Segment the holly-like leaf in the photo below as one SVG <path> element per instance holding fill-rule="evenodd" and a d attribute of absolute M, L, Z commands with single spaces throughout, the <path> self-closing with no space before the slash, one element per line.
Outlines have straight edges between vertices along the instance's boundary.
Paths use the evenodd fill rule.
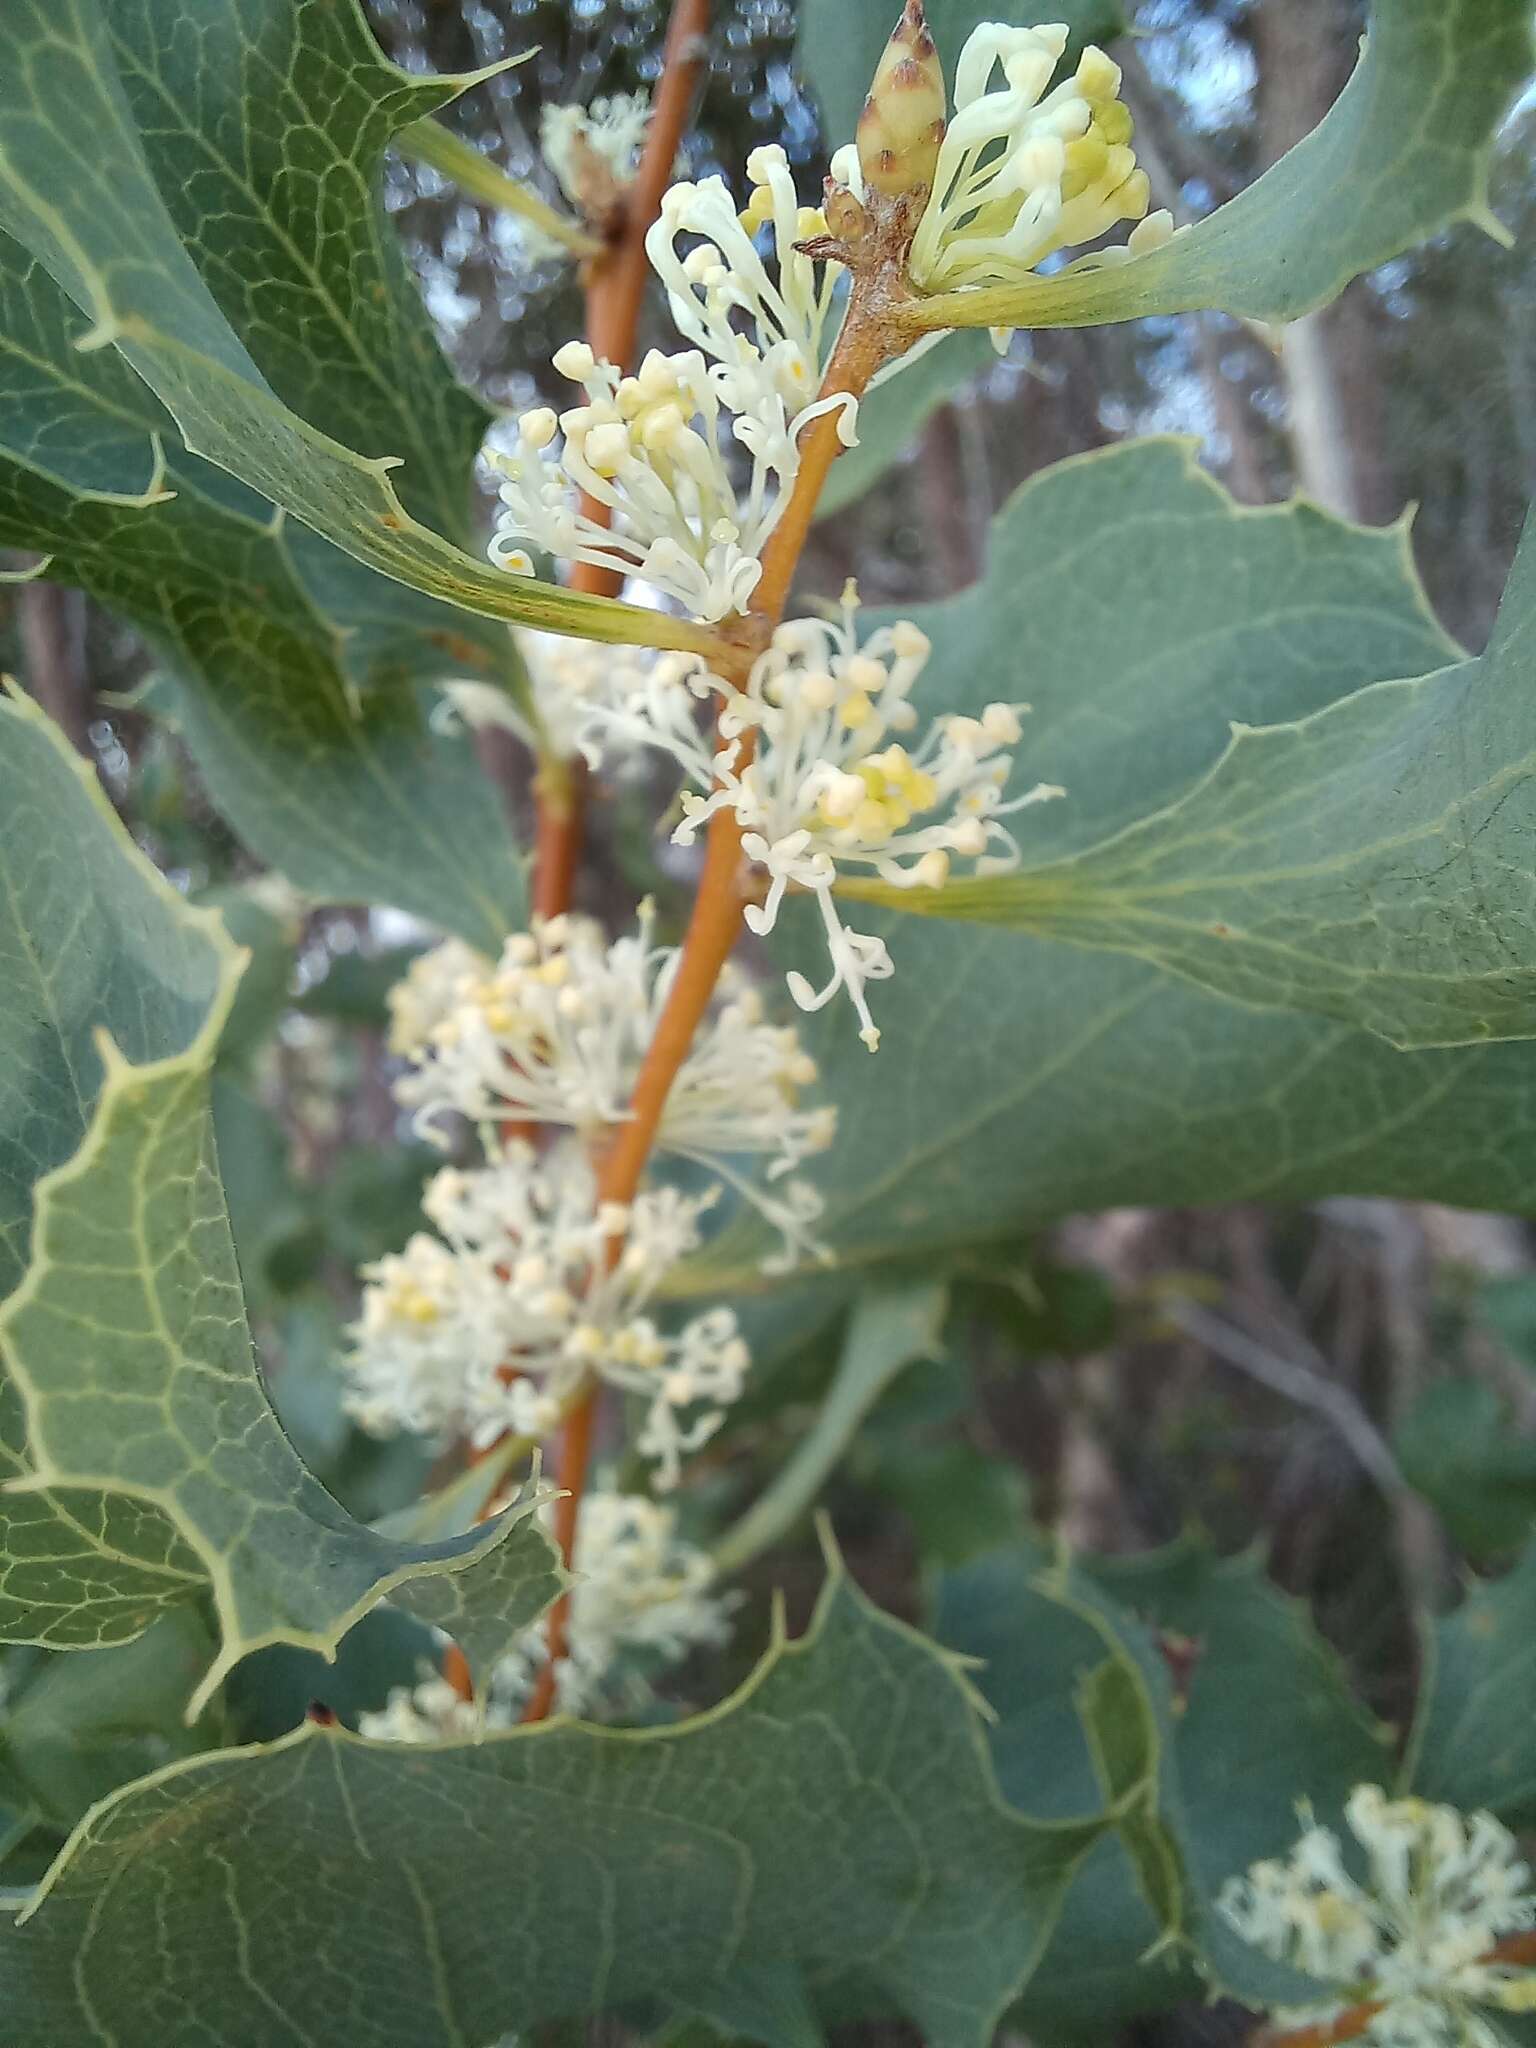
<path fill-rule="evenodd" d="M 1170 1729 L 1179 1790 L 1176 1815 L 1179 1846 L 1196 1901 L 1189 1923 L 1202 1968 L 1232 1994 L 1259 2006 L 1308 1995 L 1313 1987 L 1241 1942 L 1211 1905 L 1224 1883 L 1260 1857 L 1280 1853 L 1296 1838 L 1296 1801 L 1306 1799 L 1324 1824 L 1337 1825 L 1350 1790 L 1362 1782 L 1386 1783 L 1391 1771 L 1390 1731 L 1373 1724 L 1354 1696 L 1339 1658 L 1317 1633 L 1303 1605 L 1281 1596 L 1252 1557 L 1221 1560 L 1203 1539 L 1188 1538 L 1161 1551 L 1132 1558 L 1094 1561 L 1091 1574 L 1120 1610 L 1153 1630 L 1176 1684 L 1179 1707 Z"/>
<path fill-rule="evenodd" d="M 408 1577 L 478 1563 L 505 1541 L 524 1553 L 529 1579 L 548 1568 L 548 1543 L 529 1519 L 532 1502 L 449 1542 L 402 1543 L 353 1522 L 305 1468 L 271 1413 L 253 1358 L 213 1141 L 208 1080 L 240 967 L 216 914 L 188 908 L 136 852 L 86 767 L 35 709 L 19 698 L 1 704 L 0 950 L 16 972 L 5 1012 L 7 1091 L 1 1098 L 8 1296 L 0 1306 L 0 1355 L 5 1371 L 7 1562 L 2 1618 L 13 1636 L 75 1646 L 138 1634 L 161 1608 L 207 1590 L 223 1639 L 191 1701 L 195 1714 L 239 1657 L 266 1642 L 289 1641 L 328 1653 L 355 1619 Z"/>
<path fill-rule="evenodd" d="M 1531 1548 L 1508 1575 L 1474 1584 L 1458 1607 L 1427 1630 L 1418 1714 L 1403 1773 L 1405 1790 L 1470 1811 L 1487 1807 L 1513 1828 L 1527 1829 L 1536 1824 L 1536 1730 L 1529 1706 L 1536 1689 L 1536 1548 Z"/>
<path fill-rule="evenodd" d="M 1043 1726 L 1053 1727 L 1070 1785 L 1095 1749 L 1096 1711 L 1102 1711 L 1101 1661 L 1105 1636 L 1118 1648 L 1119 1690 L 1140 1672 L 1142 1711 L 1155 1713 L 1165 1757 L 1154 1802 L 1143 1809 L 1141 1896 L 1152 1906 L 1159 1848 L 1175 1853 L 1169 1905 L 1153 1917 L 1176 1927 L 1190 1956 L 1234 1994 L 1260 2006 L 1308 1996 L 1309 1984 L 1239 1941 L 1211 1905 L 1224 1882 L 1261 1856 L 1280 1853 L 1296 1835 L 1295 1802 L 1303 1797 L 1332 1825 L 1356 1783 L 1386 1781 L 1392 1768 L 1384 1737 L 1358 1707 L 1337 1660 L 1299 1607 L 1281 1598 L 1250 1559 L 1221 1561 L 1203 1541 L 1189 1539 L 1158 1553 L 1122 1560 L 1085 1560 L 1067 1577 L 1029 1544 L 978 1561 L 941 1581 L 936 1633 L 950 1646 L 984 1661 L 977 1679 L 998 1716 L 992 1739 L 1005 1791 Z M 1169 2001 L 1166 1959 L 1149 1959 L 1146 1915 L 1125 1912 L 1123 1879 L 1102 1852 L 1069 1898 L 1055 1943 L 1029 1996 L 1049 2001 L 1068 2031 L 1086 2032 Z M 1086 1954 L 1097 1964 L 1091 1989 L 1076 1977 Z M 1074 1729 L 1066 1707 L 1076 1691 L 1082 1726 Z"/>
<path fill-rule="evenodd" d="M 830 150 L 850 141 L 882 52 L 901 13 L 901 0 L 801 0 L 797 51 L 801 72 L 817 98 Z M 950 82 L 965 38 L 983 21 L 1003 21 L 1024 26 L 1049 21 L 1065 23 L 1072 32 L 1069 62 L 1084 42 L 1106 43 L 1127 26 L 1122 0 L 926 0 L 925 14 Z"/>
<path fill-rule="evenodd" d="M 69 1159 L 84 1136 L 102 1070 L 93 1034 L 106 1029 L 130 1057 L 144 1061 L 191 1044 L 228 969 L 228 943 L 216 915 L 189 909 L 134 850 L 87 768 L 26 699 L 0 697 L 0 1064 L 0 1301 L 12 1293 L 26 1270 L 37 1181 Z M 163 1515 L 145 1503 L 74 1490 L 46 1495 L 0 1493 L 0 1637 L 72 1647 L 112 1643 L 137 1635 L 160 1613 L 187 1600 L 203 1583 L 198 1559 Z M 24 1418 L 15 1388 L 0 1371 L 0 1479 L 24 1474 Z"/>
<path fill-rule="evenodd" d="M 1528 685 L 1536 669 L 1536 518 L 1528 524 L 1487 654 L 1429 676 L 1377 684 L 1290 724 L 1238 727 L 1223 757 L 1189 792 L 1100 845 L 1063 861 L 931 892 L 856 886 L 847 893 L 927 914 L 986 922 L 1131 952 L 1240 1002 L 1334 1016 L 1409 1049 L 1536 1036 L 1536 860 L 1536 702 Z"/>
<path fill-rule="evenodd" d="M 623 1734 L 559 1723 L 431 1749 L 376 1744 L 311 1726 L 272 1746 L 169 1768 L 97 1808 L 78 1829 L 24 1917 L 0 1929 L 11 2048 L 42 2048 L 107 2025 L 120 2048 L 149 2048 L 215 2025 L 232 2040 L 319 2039 L 343 2023 L 352 2048 L 463 2048 L 547 2021 L 650 1999 L 782 2023 L 765 2040 L 804 2039 L 803 1983 L 854 1976 L 907 2015 L 936 2048 L 984 2048 L 1003 2009 L 1028 1983 L 1072 1872 L 1104 1826 L 1097 1818 L 1035 1823 L 1003 1807 L 988 1764 L 972 1695 L 950 1661 L 835 1577 L 805 1640 L 773 1646 L 763 1666 L 727 1704 L 685 1726 Z"/>
<path fill-rule="evenodd" d="M 1494 134 L 1512 96 L 1536 63 L 1530 11 L 1524 0 L 1374 0 L 1362 56 L 1343 93 L 1316 129 L 1237 197 L 1157 250 L 1122 265 L 1074 275 L 1034 276 L 1019 284 L 935 295 L 920 304 L 916 324 L 927 328 L 957 326 L 1073 327 L 1209 308 L 1268 321 L 1289 321 L 1335 297 L 1350 279 L 1462 219 L 1507 239 L 1488 204 L 1488 170 Z"/>
<path fill-rule="evenodd" d="M 1130 1204 L 1305 1199 L 1348 1192 L 1521 1209 L 1536 1201 L 1536 1070 L 1519 1044 L 1406 1053 L 1335 1021 L 1233 1005 L 1141 961 L 1003 931 L 934 922 L 846 904 L 847 921 L 886 936 L 896 973 L 871 991 L 882 1046 L 869 1056 L 841 999 L 805 1028 L 828 1098 L 839 1103 L 839 1140 L 816 1170 L 828 1210 L 819 1227 L 844 1267 L 1008 1238 L 1065 1213 Z M 1220 758 L 1233 717 L 1257 724 L 1306 715 L 1372 682 L 1442 668 L 1455 652 L 1425 608 L 1401 531 L 1365 532 L 1302 505 L 1240 511 L 1175 442 L 1150 441 L 1071 461 L 1027 484 L 995 522 L 987 576 L 963 596 L 912 612 L 934 644 L 915 698 L 921 717 L 976 711 L 993 698 L 1032 700 L 1012 784 L 1061 783 L 1069 794 L 1014 821 L 1027 860 L 1065 859 L 1175 800 Z M 691 1290 L 759 1292 L 766 1237 L 744 1226 L 723 1237 L 678 1282 Z M 824 947 L 815 921 L 792 907 L 782 918 L 781 960 L 824 979 Z"/>
<path fill-rule="evenodd" d="M 100 0 L 20 0 L 0 18 L 0 183 L 8 197 L 8 226 L 89 319 L 88 345 L 114 347 L 168 407 L 186 445 L 381 574 L 469 612 L 620 643 L 708 649 L 714 636 L 688 622 L 495 571 L 414 517 L 387 477 L 405 458 L 385 425 L 366 454 L 351 449 L 295 412 L 279 393 L 290 388 L 331 415 L 329 364 L 304 372 L 269 312 L 266 285 L 247 282 L 262 266 L 229 254 L 222 241 L 187 240 L 207 204 L 253 177 L 247 160 L 222 158 L 180 111 L 165 115 L 166 77 L 190 105 L 207 89 L 218 104 L 233 85 L 263 93 L 265 150 L 253 153 L 268 194 L 242 192 L 234 225 L 256 223 L 259 246 L 282 228 L 281 209 L 305 204 L 302 189 L 328 174 L 355 210 L 368 208 L 378 157 L 394 128 L 438 109 L 475 78 L 419 79 L 386 65 L 369 44 L 352 0 L 338 10 L 307 0 L 218 0 L 216 54 L 191 22 L 181 38 L 121 42 L 122 61 L 157 139 L 147 151 Z M 335 107 L 341 82 L 374 103 L 374 118 L 328 131 L 312 118 L 318 107 Z M 352 16 L 351 49 L 328 49 L 325 22 L 339 14 Z M 299 258 L 285 249 L 270 300 L 281 307 L 283 278 Z M 159 176 L 188 188 L 171 201 L 156 181 Z M 309 349 L 300 320 L 297 349 Z"/>
<path fill-rule="evenodd" d="M 450 1634 L 464 1654 L 477 1689 L 482 1689 L 493 1667 L 573 1582 L 552 1540 L 531 1524 L 526 1539 L 516 1544 L 502 1543 L 453 1573 L 407 1580 L 394 1589 L 391 1602 L 416 1620 Z M 494 1457 L 473 1465 L 456 1481 L 377 1525 L 383 1534 L 415 1543 L 453 1538 L 472 1525 L 479 1508 L 493 1490 L 507 1459 Z M 542 1509 L 553 1496 L 551 1489 L 531 1484 L 520 1505 L 523 1511 Z"/>
<path fill-rule="evenodd" d="M 1020 2025 L 1049 2039 L 1098 2041 L 1126 2016 L 1170 2004 L 1195 1987 L 1171 1940 L 1184 1914 L 1177 1884 L 1150 1897 L 1144 1878 L 1169 1875 L 1163 1808 L 1172 1791 L 1166 1683 L 1147 1637 L 1121 1612 L 1108 1621 L 1090 1586 L 1034 1540 L 1025 1540 L 939 1577 L 934 1622 L 938 1640 L 975 1661 L 974 1679 L 994 1713 L 988 1732 L 1003 1794 L 1015 1803 L 1044 1799 L 1046 1812 L 1069 1812 L 1103 1794 L 1110 1768 L 1133 1794 L 1129 1807 L 1134 1826 L 1098 1844 L 1076 1877 L 1049 1948 L 1016 2016 Z"/>
<path fill-rule="evenodd" d="M 34 259 L 0 232 L 0 540 L 47 553 L 52 574 L 77 583 L 139 626 L 172 663 L 172 679 L 150 694 L 150 707 L 178 723 L 215 801 L 251 849 L 319 898 L 391 902 L 494 950 L 524 903 L 522 870 L 495 793 L 479 770 L 465 737 L 433 734 L 411 688 L 413 677 L 447 671 L 493 673 L 506 635 L 360 569 L 216 469 L 180 451 L 171 417 L 114 351 L 75 349 L 76 311 Z M 175 496 L 144 508 L 168 487 Z"/>

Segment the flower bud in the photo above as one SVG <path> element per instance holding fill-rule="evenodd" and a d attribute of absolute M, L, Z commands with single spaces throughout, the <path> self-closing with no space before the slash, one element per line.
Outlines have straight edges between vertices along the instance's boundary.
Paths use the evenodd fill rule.
<path fill-rule="evenodd" d="M 890 197 L 909 195 L 926 197 L 931 190 L 945 128 L 946 97 L 942 68 L 923 13 L 922 0 L 906 0 L 904 11 L 882 55 L 857 128 L 857 155 L 866 191 Z"/>

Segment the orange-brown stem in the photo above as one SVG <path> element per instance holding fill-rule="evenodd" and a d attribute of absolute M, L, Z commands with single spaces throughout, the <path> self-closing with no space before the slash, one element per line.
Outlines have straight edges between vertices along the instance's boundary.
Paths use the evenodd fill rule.
<path fill-rule="evenodd" d="M 1385 2001 L 1363 2001 L 1343 2009 L 1330 2020 L 1287 2031 L 1261 2030 L 1256 2037 L 1255 2048 L 1329 2048 L 1360 2038 L 1384 2009 Z M 1522 1965 L 1536 1964 L 1536 1931 L 1526 1931 L 1504 1937 L 1480 1958 L 1480 1962 Z"/>
<path fill-rule="evenodd" d="M 710 819 L 702 874 L 674 980 L 636 1081 L 628 1119 L 616 1128 L 600 1170 L 598 1199 L 627 1205 L 633 1200 L 656 1136 L 669 1092 L 708 1006 L 720 973 L 738 937 L 745 894 L 741 831 L 733 813 L 723 808 Z M 836 411 L 817 418 L 801 439 L 799 467 L 791 498 L 765 549 L 751 617 L 752 634 L 725 679 L 740 687 L 780 618 L 823 484 L 842 447 Z M 863 322 L 853 310 L 827 368 L 822 390 L 861 393 L 886 356 L 885 332 L 878 322 Z M 738 767 L 750 759 L 750 732 L 738 752 Z"/>
<path fill-rule="evenodd" d="M 469 1663 L 462 1649 L 455 1643 L 450 1643 L 445 1652 L 442 1665 L 442 1675 L 455 1692 L 461 1701 L 470 1701 L 474 1694 L 474 1686 Z"/>
<path fill-rule="evenodd" d="M 674 0 L 663 56 L 662 70 L 640 161 L 613 220 L 607 247 L 588 264 L 585 286 L 585 335 L 595 353 L 625 370 L 632 366 L 647 275 L 645 234 L 659 212 L 685 130 L 708 49 L 711 0 Z M 584 837 L 587 783 L 584 765 L 577 761 L 561 779 L 544 770 L 536 787 L 537 826 L 533 886 L 533 908 L 543 918 L 562 914 L 570 905 Z M 565 1491 L 556 1506 L 556 1537 L 563 1560 L 569 1567 L 589 1461 L 598 1400 L 594 1387 L 570 1414 L 562 1432 L 555 1479 Z M 527 1721 L 546 1717 L 553 1702 L 557 1663 L 566 1654 L 569 1596 L 556 1600 L 547 1619 L 549 1658 L 523 1716 Z M 618 596 L 623 579 L 601 566 L 578 562 L 571 578 L 572 587 L 590 594 Z M 584 515 L 606 524 L 610 508 L 584 497 Z"/>
<path fill-rule="evenodd" d="M 590 1466 L 597 1406 L 595 1385 L 571 1409 L 562 1428 L 554 1473 L 556 1484 L 563 1489 L 554 1506 L 554 1536 L 562 1558 L 569 1569 L 573 1554 L 581 1500 Z M 558 1667 L 568 1650 L 569 1596 L 564 1596 L 550 1609 L 547 1624 L 548 1657 L 521 1718 L 530 1722 L 546 1718 L 553 1704 Z"/>
<path fill-rule="evenodd" d="M 664 51 L 663 68 L 640 161 L 613 217 L 606 246 L 587 266 L 585 285 L 585 335 L 594 352 L 624 370 L 631 369 L 647 275 L 644 236 L 659 212 L 689 117 L 708 44 L 711 0 L 675 0 Z M 545 771 L 535 789 L 537 822 L 532 905 L 539 916 L 553 917 L 569 909 L 584 836 L 587 785 L 584 764 L 576 760 L 558 788 Z M 589 563 L 575 564 L 570 587 L 589 595 L 619 596 L 623 580 L 611 571 Z M 583 515 L 600 523 L 609 521 L 610 507 L 584 497 Z"/>

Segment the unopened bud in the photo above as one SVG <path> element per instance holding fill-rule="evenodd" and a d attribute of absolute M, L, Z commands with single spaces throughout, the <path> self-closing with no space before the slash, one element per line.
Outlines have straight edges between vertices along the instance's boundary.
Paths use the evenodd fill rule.
<path fill-rule="evenodd" d="M 924 16 L 922 0 L 907 0 L 903 13 L 882 55 L 856 131 L 859 164 L 867 191 L 886 196 L 925 195 L 931 191 L 945 129 L 946 97 L 942 68 Z"/>

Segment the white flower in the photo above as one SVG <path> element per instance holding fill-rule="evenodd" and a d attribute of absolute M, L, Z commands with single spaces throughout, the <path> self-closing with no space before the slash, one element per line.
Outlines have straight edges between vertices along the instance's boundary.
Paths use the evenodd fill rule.
<path fill-rule="evenodd" d="M 611 1703 L 613 1665 L 622 1656 L 638 1657 L 651 1667 L 678 1662 L 696 1647 L 720 1647 L 727 1639 L 735 1596 L 712 1591 L 712 1568 L 706 1553 L 678 1538 L 674 1509 L 643 1496 L 594 1491 L 583 1498 L 572 1561 L 576 1577 L 569 1605 L 567 1654 L 557 1675 L 556 1707 L 565 1714 L 588 1714 Z M 394 1688 L 385 1710 L 360 1716 L 360 1733 L 373 1739 L 424 1742 L 472 1738 L 480 1727 L 475 1708 L 434 1672 L 413 1689 Z M 547 1658 L 547 1631 L 541 1619 L 492 1670 L 482 1724 L 489 1729 L 511 1726 Z"/>
<path fill-rule="evenodd" d="M 491 558 L 514 573 L 530 573 L 526 541 L 568 561 L 580 561 L 646 580 L 705 622 L 747 610 L 761 576 L 760 555 L 792 491 L 799 467 L 798 436 L 810 420 L 836 411 L 841 440 L 854 445 L 857 401 L 846 391 L 818 399 L 823 340 L 833 303 L 832 276 L 792 246 L 801 228 L 819 229 L 821 217 L 798 209 L 783 152 L 765 148 L 752 155 L 753 200 L 739 221 L 722 180 L 673 186 L 646 241 L 681 332 L 700 346 L 668 355 L 653 349 L 634 376 L 623 376 L 582 342 L 569 342 L 553 357 L 555 369 L 582 386 L 586 402 L 558 414 L 544 406 L 521 415 L 515 452 L 489 457 L 501 473 L 504 510 L 490 548 Z M 755 246 L 752 232 L 766 220 L 773 223 L 776 279 Z M 746 483 L 738 498 L 731 462 L 733 442 L 743 452 Z M 708 237 L 683 258 L 675 240 L 686 232 Z M 611 526 L 584 511 L 583 496 L 608 508 Z M 745 310 L 751 333 L 736 332 L 731 313 Z"/>
<path fill-rule="evenodd" d="M 421 956 L 391 993 L 392 1049 L 412 1062 L 394 1089 L 424 1135 L 441 1142 L 445 1115 L 462 1115 L 478 1127 L 488 1156 L 495 1156 L 504 1124 L 534 1122 L 568 1127 L 590 1139 L 627 1117 L 635 1082 L 672 984 L 679 954 L 653 944 L 654 907 L 641 904 L 637 932 L 608 944 L 595 922 L 573 915 L 535 922 L 531 932 L 511 937 L 495 965 L 454 939 Z M 786 1253 L 811 1247 L 804 1228 L 821 1207 L 812 1190 L 793 1181 L 777 1199 L 737 1175 L 727 1162 L 746 1154 L 767 1160 L 767 1179 L 777 1181 L 832 1142 L 836 1113 L 829 1107 L 801 1108 L 798 1097 L 818 1076 L 793 1027 L 768 1023 L 760 997 L 738 970 L 728 967 L 669 1093 L 657 1143 L 662 1149 L 706 1165 L 753 1201 L 786 1235 Z"/>
<path fill-rule="evenodd" d="M 880 629 L 860 647 L 853 627 L 858 597 L 847 587 L 840 624 L 805 619 L 781 625 L 741 691 L 683 658 L 666 672 L 697 692 L 715 690 L 723 700 L 718 729 L 726 745 L 712 759 L 674 711 L 657 721 L 650 738 L 671 753 L 704 795 L 685 793 L 676 839 L 686 844 L 717 810 L 733 811 L 743 834 L 743 850 L 770 878 L 765 902 L 744 911 L 753 932 L 770 931 L 791 884 L 817 895 L 834 972 L 819 992 L 797 973 L 787 977 L 791 994 L 802 1009 L 818 1009 L 845 987 L 861 1019 L 861 1036 L 873 1051 L 879 1039 L 864 996 L 865 984 L 894 972 L 882 939 L 844 928 L 832 894 L 841 869 L 864 867 L 895 887 L 943 886 L 954 855 L 976 862 L 976 872 L 995 872 L 1017 864 L 1018 846 L 1000 819 L 1062 791 L 1047 784 L 1003 801 L 1023 705 L 988 704 L 980 716 L 941 716 L 911 751 L 892 735 L 911 733 L 919 719 L 909 695 L 926 661 L 930 642 L 911 621 Z"/>
<path fill-rule="evenodd" d="M 749 1360 L 730 1311 L 714 1310 L 665 1336 L 643 1312 L 666 1272 L 700 1243 L 698 1223 L 716 1193 L 688 1197 L 671 1188 L 648 1189 L 629 1206 L 597 1205 L 594 1173 L 581 1145 L 570 1141 L 541 1158 L 525 1143 L 511 1142 L 492 1166 L 442 1170 L 429 1184 L 422 1206 L 442 1239 L 419 1232 L 404 1249 L 365 1268 L 362 1313 L 351 1332 L 349 1411 L 372 1433 L 458 1434 L 483 1447 L 507 1432 L 539 1438 L 551 1432 L 590 1374 L 647 1402 L 638 1447 L 659 1462 L 658 1486 L 675 1485 L 682 1458 L 708 1439 L 740 1392 Z M 606 1255 L 608 1239 L 623 1234 L 623 1249 L 611 1270 Z"/>
<path fill-rule="evenodd" d="M 1470 1815 L 1416 1798 L 1388 1799 L 1378 1786 L 1358 1786 L 1345 1806 L 1348 1826 L 1364 1853 L 1358 1877 L 1346 1865 L 1346 1852 L 1332 1831 L 1309 1824 L 1287 1860 L 1257 1862 L 1245 1876 L 1229 1881 L 1217 1899 L 1218 1910 L 1245 1940 L 1311 1976 L 1341 1986 L 1337 2003 L 1277 2010 L 1273 2018 L 1284 2029 L 1328 2023 L 1346 2003 L 1380 2004 L 1362 2037 L 1385 2048 L 1497 2048 L 1501 2037 L 1474 2010 L 1478 2005 L 1521 2011 L 1536 2009 L 1536 1975 L 1490 1957 L 1501 1937 L 1536 1926 L 1536 1890 L 1511 1834 L 1487 1812 Z"/>
<path fill-rule="evenodd" d="M 540 143 L 542 152 L 570 202 L 579 207 L 583 200 L 586 166 L 593 158 L 620 188 L 629 182 L 650 121 L 651 105 L 646 93 L 620 94 L 595 98 L 589 106 L 546 104 L 540 115 Z"/>
<path fill-rule="evenodd" d="M 746 209 L 740 215 L 722 178 L 674 185 L 663 197 L 660 213 L 645 237 L 648 256 L 666 291 L 677 330 L 721 367 L 723 401 L 736 412 L 756 412 L 764 384 L 777 393 L 790 414 L 810 418 L 829 344 L 828 328 L 837 296 L 837 268 L 800 252 L 795 243 L 827 234 L 826 220 L 818 210 L 800 206 L 784 150 L 775 144 L 752 150 L 745 164 L 752 188 Z M 771 228 L 774 260 L 772 269 L 759 252 L 755 237 L 765 225 Z M 679 235 L 701 237 L 685 257 L 677 249 Z"/>
<path fill-rule="evenodd" d="M 583 386 L 586 402 L 559 414 L 541 407 L 521 415 L 514 454 L 492 453 L 506 509 L 489 547 L 492 559 L 517 574 L 531 572 L 524 540 L 568 561 L 582 561 L 649 582 L 704 621 L 747 609 L 760 576 L 760 555 L 799 467 L 792 431 L 781 400 L 765 401 L 763 415 L 732 419 L 722 404 L 718 380 L 697 350 L 668 355 L 652 350 L 632 378 L 594 357 L 586 343 L 571 342 L 555 354 L 555 368 Z M 727 429 L 751 457 L 747 490 L 739 504 L 727 459 Z M 582 510 L 582 494 L 608 507 L 614 524 L 605 526 Z"/>
<path fill-rule="evenodd" d="M 485 682 L 462 678 L 446 681 L 432 722 L 438 730 L 450 730 L 460 721 L 476 729 L 499 728 L 509 731 L 531 748 L 546 748 L 563 760 L 575 756 L 591 703 L 601 701 L 625 702 L 646 686 L 650 650 L 623 648 L 525 629 L 514 636 L 526 670 L 534 714 L 532 718 L 508 691 Z"/>
<path fill-rule="evenodd" d="M 437 1673 L 426 1669 L 415 1687 L 391 1687 L 385 1708 L 359 1713 L 358 1730 L 363 1737 L 379 1741 L 426 1743 L 471 1739 L 477 1734 L 481 1720 L 473 1702 L 462 1698 L 453 1685 Z"/>
<path fill-rule="evenodd" d="M 1150 185 L 1131 148 L 1132 120 L 1119 95 L 1121 72 L 1101 50 L 1085 49 L 1073 77 L 1045 92 L 1065 49 L 1069 30 L 1059 23 L 1020 29 L 986 21 L 973 30 L 961 53 L 955 81 L 955 111 L 940 147 L 933 191 L 912 243 L 908 266 L 915 284 L 928 291 L 1015 282 L 1061 249 L 1091 242 L 1124 219 L 1138 223 L 1120 258 L 1164 243 L 1173 232 L 1171 215 L 1147 215 Z"/>

